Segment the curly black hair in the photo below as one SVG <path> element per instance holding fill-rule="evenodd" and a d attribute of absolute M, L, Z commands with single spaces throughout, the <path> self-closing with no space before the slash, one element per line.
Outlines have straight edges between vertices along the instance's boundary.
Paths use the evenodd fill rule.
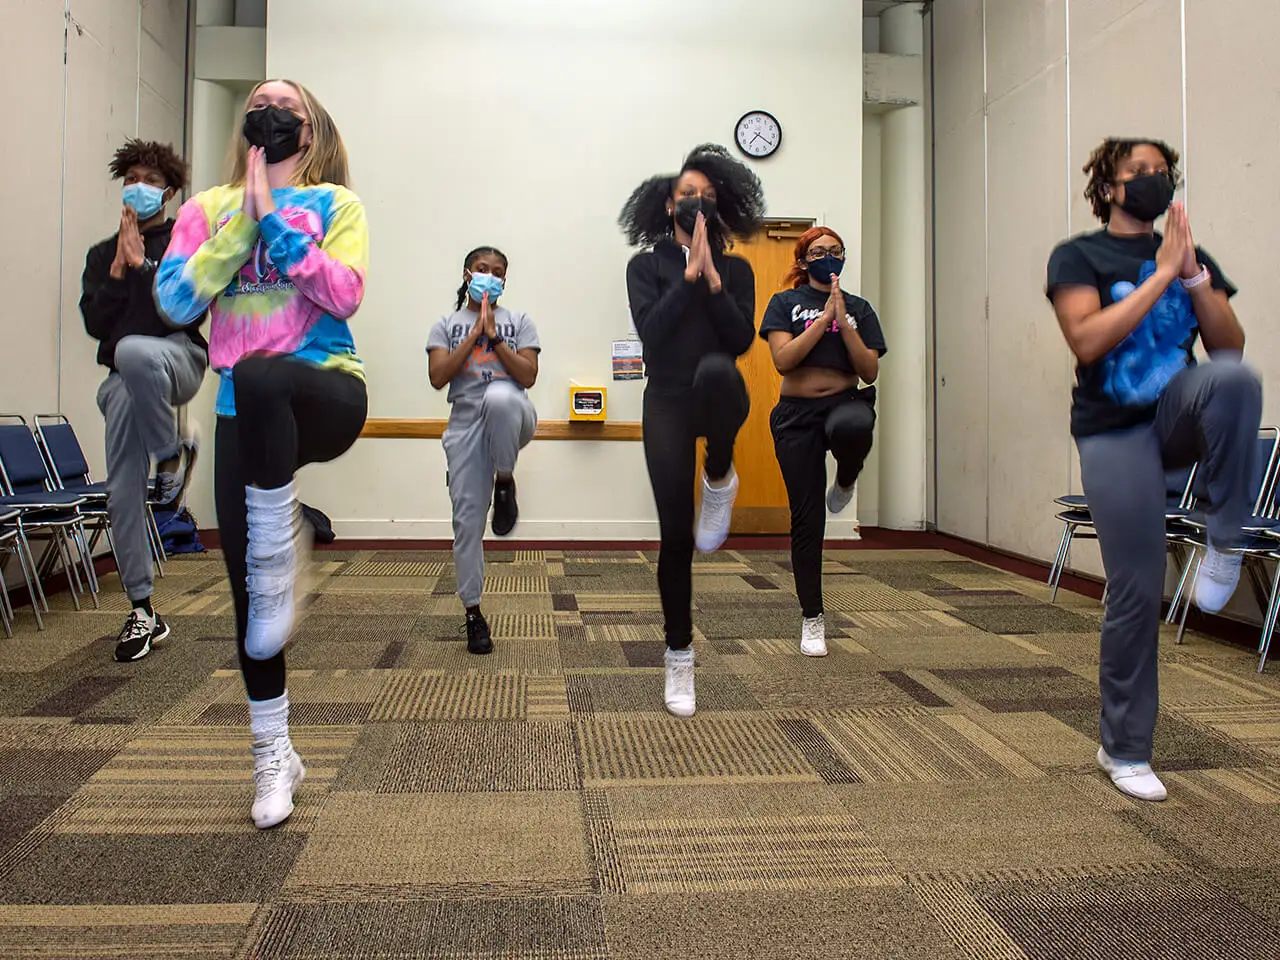
<path fill-rule="evenodd" d="M 505 269 L 509 264 L 508 259 L 504 253 L 495 247 L 486 245 L 478 247 L 469 252 L 464 259 L 464 269 L 470 270 L 475 261 L 481 256 L 488 255 L 495 256 L 501 259 Z M 455 309 L 461 309 L 467 298 L 468 282 L 464 279 L 457 292 L 457 300 Z"/>
<path fill-rule="evenodd" d="M 127 140 L 115 153 L 108 167 L 113 179 L 122 179 L 131 167 L 138 165 L 151 167 L 161 172 L 167 185 L 177 191 L 183 190 L 187 183 L 188 167 L 171 145 L 131 138 Z"/>
<path fill-rule="evenodd" d="M 1104 224 L 1109 223 L 1111 206 L 1110 188 L 1114 183 L 1118 163 L 1130 156 L 1135 148 L 1145 145 L 1154 147 L 1162 153 L 1169 168 L 1169 174 L 1175 186 L 1180 182 L 1180 172 L 1177 166 L 1179 155 L 1177 151 L 1164 141 L 1144 138 L 1108 138 L 1091 152 L 1088 160 L 1082 169 L 1089 179 L 1084 191 L 1084 196 L 1090 203 L 1094 213 Z"/>
<path fill-rule="evenodd" d="M 666 206 L 681 175 L 694 169 L 706 176 L 716 190 L 716 222 L 708 224 L 708 234 L 713 243 L 723 249 L 730 235 L 745 239 L 757 232 L 763 221 L 765 202 L 761 181 L 746 165 L 734 159 L 723 146 L 708 143 L 695 147 L 685 159 L 679 173 L 651 177 L 637 187 L 622 209 L 618 222 L 631 246 L 649 246 L 674 233 L 672 218 Z"/>

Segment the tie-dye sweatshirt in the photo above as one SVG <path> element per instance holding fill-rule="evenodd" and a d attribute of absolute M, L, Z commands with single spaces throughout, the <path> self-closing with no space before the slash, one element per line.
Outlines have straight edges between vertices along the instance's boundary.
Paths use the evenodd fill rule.
<path fill-rule="evenodd" d="M 194 322 L 210 311 L 209 362 L 221 377 L 216 404 L 217 415 L 235 416 L 232 369 L 241 358 L 251 353 L 289 355 L 317 366 L 341 370 L 363 379 L 363 370 L 347 321 L 361 304 L 368 253 L 367 223 L 363 205 L 350 190 L 330 183 L 307 187 L 287 187 L 271 191 L 277 209 L 256 222 L 241 212 L 244 188 L 225 184 L 200 193 L 182 205 L 168 248 L 157 272 L 156 300 L 171 321 L 182 326 Z"/>

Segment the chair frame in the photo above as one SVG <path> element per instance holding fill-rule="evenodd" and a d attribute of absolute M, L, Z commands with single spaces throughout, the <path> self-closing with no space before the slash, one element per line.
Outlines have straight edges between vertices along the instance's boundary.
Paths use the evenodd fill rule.
<path fill-rule="evenodd" d="M 70 491 L 53 490 L 45 464 L 42 492 L 51 494 L 47 503 L 13 504 L 20 511 L 16 520 L 19 539 L 32 562 L 35 592 L 33 599 L 47 613 L 50 607 L 42 585 L 42 569 L 46 575 L 52 571 L 54 563 L 60 561 L 67 574 L 69 590 L 76 610 L 81 610 L 80 593 L 88 588 L 96 607 L 100 606 L 97 590 L 97 582 L 80 507 L 86 499 Z M 38 561 L 31 547 L 28 531 L 46 530 L 50 542 Z M 17 496 L 6 465 L 0 459 L 0 492 L 7 496 Z M 0 414 L 0 426 L 21 426 L 30 433 L 30 428 L 25 417 L 18 414 Z M 73 562 L 71 555 L 72 543 L 80 557 L 80 565 Z M 44 459 L 35 436 L 30 436 L 43 465 Z M 52 511 L 58 511 L 56 517 L 42 516 Z"/>

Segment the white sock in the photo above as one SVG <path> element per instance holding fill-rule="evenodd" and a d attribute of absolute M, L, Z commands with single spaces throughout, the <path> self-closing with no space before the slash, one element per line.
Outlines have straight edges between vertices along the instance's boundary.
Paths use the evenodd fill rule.
<path fill-rule="evenodd" d="M 287 690 L 278 697 L 261 701 L 249 700 L 250 724 L 252 734 L 255 742 L 268 740 L 288 735 L 288 721 L 289 705 Z"/>
<path fill-rule="evenodd" d="M 691 646 L 682 650 L 677 650 L 668 648 L 667 655 L 670 659 L 676 662 L 685 662 L 694 660 L 694 650 Z"/>
<path fill-rule="evenodd" d="M 293 480 L 287 484 L 277 488 L 267 489 L 251 486 L 246 487 L 246 499 L 247 503 L 269 509 L 274 508 L 283 508 L 291 505 L 296 495 L 296 485 Z"/>

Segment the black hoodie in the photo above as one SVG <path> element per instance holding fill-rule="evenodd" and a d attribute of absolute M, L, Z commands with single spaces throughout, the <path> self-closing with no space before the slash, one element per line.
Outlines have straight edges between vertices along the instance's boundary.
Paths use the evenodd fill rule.
<path fill-rule="evenodd" d="M 721 278 L 722 290 L 712 295 L 703 277 L 689 283 L 683 278 L 687 260 L 683 248 L 670 238 L 659 241 L 651 251 L 634 255 L 627 267 L 627 288 L 632 319 L 641 341 L 649 380 L 654 387 L 683 388 L 691 386 L 699 361 L 709 353 L 721 353 L 736 357 L 748 352 L 754 341 L 755 282 L 751 265 L 741 257 L 714 251 L 712 257 Z"/>
<path fill-rule="evenodd" d="M 99 364 L 115 370 L 114 357 L 117 343 L 124 337 L 134 335 L 165 337 L 181 332 L 207 352 L 207 344 L 195 324 L 180 331 L 167 324 L 156 306 L 153 295 L 155 267 L 145 264 L 139 268 L 127 268 L 123 279 L 111 278 L 110 269 L 116 253 L 117 233 L 89 249 L 83 274 L 80 304 L 87 333 L 100 342 L 97 358 Z M 168 245 L 174 221 L 170 219 L 143 232 L 144 256 L 154 264 L 161 260 Z"/>

